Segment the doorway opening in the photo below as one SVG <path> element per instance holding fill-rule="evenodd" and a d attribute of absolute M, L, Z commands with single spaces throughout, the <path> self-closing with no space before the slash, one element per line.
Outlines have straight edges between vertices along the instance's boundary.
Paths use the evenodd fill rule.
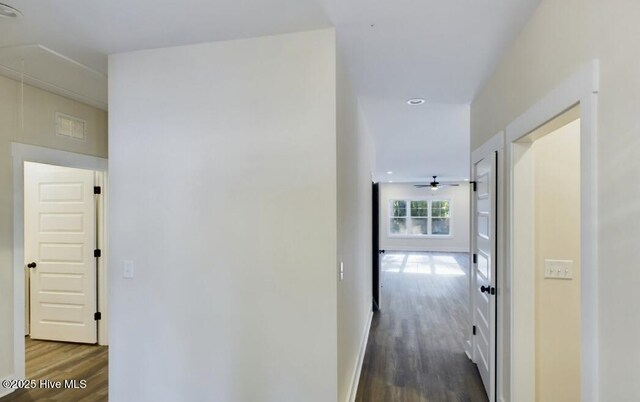
<path fill-rule="evenodd" d="M 542 276 L 540 280 L 547 287 L 570 287 L 568 283 L 579 284 L 579 335 L 573 346 L 579 350 L 579 392 L 572 400 L 591 402 L 598 398 L 598 288 L 597 173 L 597 111 L 599 87 L 599 64 L 597 59 L 583 66 L 506 127 L 507 170 L 506 255 L 506 281 L 510 286 L 506 298 L 504 338 L 505 345 L 504 362 L 510 368 L 503 373 L 504 380 L 500 389 L 502 399 L 523 402 L 539 401 L 537 371 L 536 275 Z M 579 206 L 574 204 L 574 212 L 579 214 L 578 257 L 541 257 L 536 255 L 536 219 L 535 144 L 547 134 L 573 122 L 579 129 L 579 145 L 574 143 L 573 152 L 578 148 L 579 171 L 571 185 L 578 184 Z M 569 260 L 577 264 L 579 278 L 569 279 L 543 278 L 572 274 Z M 553 165 L 560 163 L 567 158 L 561 153 L 556 153 Z M 563 223 L 566 218 L 560 217 L 557 223 Z M 546 255 L 555 255 L 556 251 L 552 250 Z M 565 251 L 570 246 L 565 246 L 558 254 Z M 556 187 L 553 192 L 564 191 Z M 556 335 L 554 341 L 563 338 Z M 555 168 L 554 175 L 560 173 Z"/>
<path fill-rule="evenodd" d="M 107 256 L 106 220 L 107 210 L 106 172 L 108 163 L 105 159 L 22 144 L 13 143 L 12 147 L 14 190 L 14 376 L 15 380 L 28 380 L 29 387 L 20 387 L 2 400 L 75 399 L 89 394 L 96 400 L 107 400 L 108 351 L 107 326 Z"/>
<path fill-rule="evenodd" d="M 471 327 L 468 317 L 469 279 L 472 275 L 469 249 L 469 225 L 470 215 L 469 200 L 470 184 L 466 181 L 443 181 L 436 187 L 413 182 L 374 183 L 372 189 L 372 245 L 373 267 L 372 275 L 374 307 L 376 313 L 373 317 L 355 400 L 374 402 L 405 400 L 447 400 L 453 395 L 465 400 L 484 402 L 489 401 L 478 369 L 465 352 L 465 341 Z M 436 377 L 432 373 L 445 373 Z"/>
<path fill-rule="evenodd" d="M 580 400 L 581 386 L 581 193 L 580 167 L 581 153 L 580 106 L 575 106 L 517 141 L 513 145 L 513 207 L 512 222 L 514 233 L 513 256 L 518 262 L 516 275 L 521 278 L 521 285 L 526 277 L 530 295 L 532 350 L 533 361 L 529 362 L 529 370 L 533 373 L 534 401 L 557 400 Z"/>

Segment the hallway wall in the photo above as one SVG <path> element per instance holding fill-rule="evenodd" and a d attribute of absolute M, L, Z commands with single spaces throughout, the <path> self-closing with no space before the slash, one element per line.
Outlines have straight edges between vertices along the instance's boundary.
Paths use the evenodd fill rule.
<path fill-rule="evenodd" d="M 471 142 L 474 149 L 506 126 L 566 78 L 594 58 L 600 59 L 600 92 L 598 98 L 598 183 L 593 184 L 593 191 L 598 191 L 599 213 L 598 265 L 600 270 L 598 299 L 599 307 L 599 400 L 604 401 L 640 401 L 640 383 L 637 379 L 640 349 L 631 347 L 640 337 L 640 312 L 637 308 L 637 290 L 640 285 L 640 272 L 636 266 L 637 240 L 640 236 L 640 186 L 634 185 L 640 175 L 640 119 L 636 108 L 640 101 L 640 53 L 637 49 L 637 39 L 640 35 L 640 3 L 626 0 L 542 0 L 537 10 L 473 102 L 471 110 Z M 503 395 L 508 395 L 508 377 L 502 386 Z M 507 352 L 502 366 L 509 367 Z"/>
<path fill-rule="evenodd" d="M 11 142 L 23 143 L 102 157 L 107 157 L 107 112 L 28 85 L 24 86 L 23 96 L 20 83 L 0 75 L 0 262 L 0 380 L 13 374 L 13 224 L 13 198 Z M 55 134 L 55 112 L 60 112 L 87 120 L 87 141 L 80 141 L 66 139 Z M 24 103 L 24 117 L 21 112 Z M 0 396 L 5 389 L 0 388 Z"/>
<path fill-rule="evenodd" d="M 372 307 L 372 171 L 374 166 L 375 148 L 350 80 L 343 56 L 339 50 L 337 60 L 337 125 L 338 235 L 338 257 L 337 266 L 342 260 L 344 268 L 344 278 L 338 282 L 338 401 L 346 402 L 355 390 L 353 386 L 356 378 L 363 337 L 366 333 L 368 321 Z"/>
<path fill-rule="evenodd" d="M 110 56 L 110 236 L 112 251 L 109 399 L 116 401 L 297 401 L 322 402 L 337 400 L 336 179 L 336 85 L 335 32 L 331 29 L 300 33 L 133 52 Z M 135 278 L 123 280 L 122 269 L 125 260 L 134 262 Z"/>

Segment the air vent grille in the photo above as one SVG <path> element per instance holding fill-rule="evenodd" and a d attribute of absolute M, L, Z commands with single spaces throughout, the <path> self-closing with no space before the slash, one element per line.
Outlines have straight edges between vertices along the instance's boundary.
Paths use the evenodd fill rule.
<path fill-rule="evenodd" d="M 56 113 L 56 134 L 59 136 L 82 141 L 86 141 L 86 127 L 87 125 L 85 120 L 72 116 L 61 113 Z"/>

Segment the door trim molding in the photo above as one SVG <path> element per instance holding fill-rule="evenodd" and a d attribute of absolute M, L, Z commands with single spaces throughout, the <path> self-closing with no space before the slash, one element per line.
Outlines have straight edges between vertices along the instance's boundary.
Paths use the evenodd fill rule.
<path fill-rule="evenodd" d="M 484 158 L 490 153 L 495 151 L 499 152 L 503 150 L 504 146 L 504 131 L 500 131 L 492 137 L 487 141 L 474 150 L 471 154 L 471 162 L 472 166 Z"/>
<path fill-rule="evenodd" d="M 13 378 L 20 379 L 25 379 L 25 340 L 24 331 L 25 327 L 24 294 L 24 177 L 24 165 L 25 161 L 98 171 L 106 175 L 108 164 L 107 159 L 88 155 L 74 153 L 20 143 L 11 142 L 13 191 L 13 338 L 14 349 Z M 103 253 L 102 268 L 99 272 L 98 279 L 105 287 L 101 286 L 101 290 L 106 289 L 106 284 L 108 261 L 108 250 L 103 243 L 106 252 Z M 107 329 L 104 320 L 101 326 L 99 322 L 98 343 L 107 344 Z M 106 310 L 107 304 L 101 296 L 99 307 L 104 317 L 108 316 Z M 106 218 L 102 226 L 102 240 L 106 242 Z M 105 194 L 104 203 L 106 215 L 107 199 Z M 106 185 L 106 176 L 104 180 Z"/>
<path fill-rule="evenodd" d="M 581 401 L 586 402 L 598 402 L 598 346 L 598 285 L 597 262 L 598 255 L 597 214 L 597 112 L 599 85 L 599 60 L 593 60 L 581 68 L 536 103 L 527 111 L 506 127 L 507 142 L 506 153 L 509 166 L 507 170 L 508 201 L 507 271 L 511 276 L 509 299 L 511 310 L 510 346 L 511 352 L 510 400 L 522 402 L 533 401 L 535 390 L 535 372 L 532 358 L 535 357 L 535 337 L 531 330 L 533 326 L 531 311 L 534 295 L 532 287 L 527 285 L 528 277 L 521 264 L 527 265 L 525 261 L 516 260 L 514 253 L 515 234 L 514 230 L 514 167 L 517 157 L 522 156 L 525 145 L 516 142 L 525 136 L 575 106 L 580 104 L 581 134 L 581 154 L 580 158 L 581 182 L 581 388 Z M 517 262 L 519 268 L 517 274 L 514 268 Z"/>

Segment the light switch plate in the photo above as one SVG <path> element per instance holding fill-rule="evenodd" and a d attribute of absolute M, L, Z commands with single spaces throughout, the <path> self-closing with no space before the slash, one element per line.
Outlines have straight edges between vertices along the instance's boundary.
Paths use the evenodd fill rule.
<path fill-rule="evenodd" d="M 341 282 L 344 278 L 344 263 L 342 262 L 340 262 L 340 266 L 339 270 L 340 280 Z"/>
<path fill-rule="evenodd" d="M 125 260 L 123 263 L 123 277 L 127 279 L 132 279 L 134 276 L 134 266 L 133 261 L 129 260 Z"/>
<path fill-rule="evenodd" d="M 545 279 L 562 279 L 571 280 L 573 277 L 573 261 L 569 260 L 551 260 L 545 259 Z"/>

